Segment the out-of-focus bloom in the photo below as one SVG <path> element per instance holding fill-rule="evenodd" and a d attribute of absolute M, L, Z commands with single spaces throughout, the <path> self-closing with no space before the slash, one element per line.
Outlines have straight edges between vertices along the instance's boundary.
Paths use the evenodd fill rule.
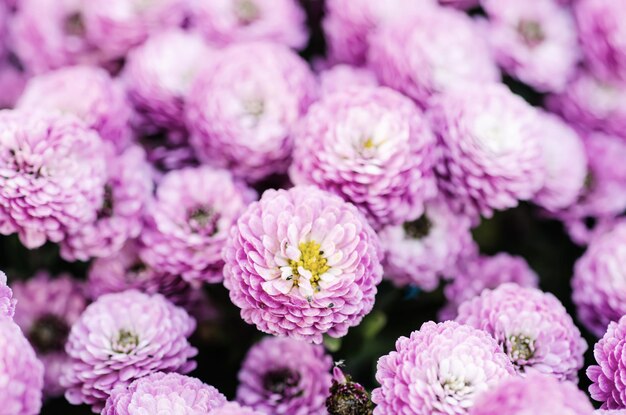
<path fill-rule="evenodd" d="M 226 399 L 217 389 L 194 378 L 174 373 L 166 373 L 158 372 L 136 380 L 128 386 L 119 386 L 114 389 L 109 397 L 101 415 L 129 415 L 150 414 L 195 415 L 211 413 L 211 410 L 222 406 L 226 403 Z"/>
<path fill-rule="evenodd" d="M 443 5 L 444 6 L 449 6 L 464 10 L 466 10 L 479 6 L 480 0 L 439 0 L 439 4 Z"/>
<path fill-rule="evenodd" d="M 433 128 L 439 138 L 443 156 L 437 167 L 440 188 L 448 198 L 454 211 L 466 213 L 474 219 L 480 214 L 490 218 L 494 210 L 503 210 L 517 206 L 519 200 L 529 200 L 542 187 L 545 177 L 544 161 L 539 141 L 543 132 L 536 111 L 520 97 L 509 91 L 506 86 L 494 85 L 485 86 L 470 85 L 441 96 L 433 102 L 430 112 Z"/>
<path fill-rule="evenodd" d="M 435 162 L 435 139 L 423 114 L 409 99 L 390 89 L 381 87 L 356 90 L 348 90 L 329 95 L 313 105 L 299 126 L 294 138 L 294 160 L 289 171 L 291 180 L 296 184 L 314 184 L 351 202 L 366 216 L 375 229 L 388 225 L 396 225 L 420 216 L 424 210 L 424 201 L 436 195 L 436 184 L 433 169 Z"/>
<path fill-rule="evenodd" d="M 27 337 L 45 368 L 44 377 L 44 393 L 49 396 L 58 396 L 63 394 L 64 390 L 61 386 L 59 380 L 66 364 L 69 360 L 64 349 L 71 326 L 76 322 L 86 306 L 87 302 L 81 284 L 66 274 L 53 279 L 45 272 L 40 272 L 25 282 L 16 282 L 13 286 L 15 297 L 19 299 L 19 305 L 16 311 L 15 320 Z"/>
<path fill-rule="evenodd" d="M 39 415 L 41 409 L 44 369 L 42 364 L 37 358 L 33 349 L 24 336 L 20 329 L 11 319 L 0 317 L 0 395 L 2 399 L 2 414 L 9 415 Z"/>
<path fill-rule="evenodd" d="M 626 313 L 626 257 L 623 253 L 626 249 L 626 223 L 617 223 L 613 229 L 592 240 L 583 256 L 575 264 L 574 276 L 572 280 L 573 300 L 577 307 L 578 319 L 592 332 L 597 336 L 602 336 L 610 321 L 616 321 Z"/>
<path fill-rule="evenodd" d="M 0 58 L 0 90 L 3 92 L 0 95 L 0 109 L 13 108 L 21 95 L 29 77 L 18 67 L 7 59 Z"/>
<path fill-rule="evenodd" d="M 13 294 L 11 288 L 7 284 L 7 278 L 4 272 L 0 271 L 0 318 L 7 317 L 11 318 L 14 316 L 16 300 L 13 298 Z"/>
<path fill-rule="evenodd" d="M 594 415 L 626 415 L 626 409 L 622 410 L 605 410 L 599 409 L 594 412 Z"/>
<path fill-rule="evenodd" d="M 210 411 L 208 415 L 265 415 L 265 413 L 257 411 L 253 409 L 248 407 L 244 407 L 235 402 L 227 402 L 227 403 L 211 411 Z"/>
<path fill-rule="evenodd" d="M 180 29 L 173 29 L 150 37 L 142 46 L 133 50 L 129 53 L 123 74 L 124 83 L 130 100 L 142 119 L 153 128 L 183 129 L 185 125 L 184 115 L 185 103 L 191 87 L 197 75 L 211 58 L 212 50 L 199 35 L 184 31 Z"/>
<path fill-rule="evenodd" d="M 594 357 L 596 361 L 597 365 L 592 365 L 587 368 L 587 375 L 592 382 L 592 384 L 589 389 L 592 399 L 602 402 L 602 409 L 626 409 L 626 386 L 623 381 L 623 374 L 626 369 L 625 365 L 626 325 L 626 317 L 622 317 L 610 323 L 605 334 L 594 347 Z"/>
<path fill-rule="evenodd" d="M 98 46 L 101 53 L 109 59 L 122 58 L 129 50 L 145 41 L 151 34 L 156 33 L 165 29 L 181 25 L 185 18 L 188 7 L 187 0 L 90 0 L 82 2 L 85 37 L 93 44 Z"/>
<path fill-rule="evenodd" d="M 539 141 L 541 145 L 546 175 L 543 187 L 533 198 L 534 203 L 550 211 L 566 208 L 576 202 L 584 187 L 587 174 L 587 158 L 584 143 L 576 131 L 556 116 L 546 113 L 541 113 L 539 121 L 542 135 Z"/>
<path fill-rule="evenodd" d="M 535 288 L 521 287 L 513 283 L 506 283 L 493 290 L 484 290 L 480 295 L 461 304 L 456 321 L 484 330 L 498 342 L 520 373 L 540 372 L 551 375 L 560 380 L 569 380 L 577 382 L 579 369 L 584 365 L 583 355 L 588 347 L 579 330 L 559 300 L 550 293 L 545 293 Z"/>
<path fill-rule="evenodd" d="M 324 332 L 336 338 L 345 335 L 349 327 L 358 325 L 364 316 L 372 310 L 377 285 L 382 278 L 381 251 L 378 237 L 355 207 L 335 196 L 313 187 L 297 186 L 289 190 L 267 190 L 260 201 L 249 206 L 233 228 L 223 255 L 226 263 L 224 269 L 225 285 L 230 291 L 230 298 L 241 310 L 242 318 L 262 331 L 321 343 Z"/>
<path fill-rule="evenodd" d="M 626 86 L 626 82 L 601 80 L 588 71 L 580 70 L 563 93 L 549 96 L 547 100 L 547 105 L 550 110 L 559 114 L 570 124 L 584 130 L 592 131 L 597 130 L 626 138 Z"/>
<path fill-rule="evenodd" d="M 328 47 L 328 55 L 331 61 L 338 63 L 346 63 L 360 66 L 366 63 L 370 35 L 374 33 L 377 29 L 386 25 L 392 25 L 405 18 L 419 13 L 426 7 L 436 6 L 436 2 L 432 0 L 425 0 L 417 2 L 400 0 L 388 0 L 384 1 L 370 0 L 327 0 L 325 4 L 326 10 L 323 26 Z"/>
<path fill-rule="evenodd" d="M 0 112 L 0 213 L 0 233 L 7 235 L 17 232 L 24 246 L 31 249 L 43 245 L 46 241 L 59 242 L 69 233 L 93 221 L 102 203 L 106 173 L 104 145 L 98 135 L 73 116 L 64 116 L 34 112 L 5 111 Z"/>
<path fill-rule="evenodd" d="M 376 73 L 381 84 L 386 85 L 398 90 L 412 98 L 422 106 L 426 106 L 430 97 L 436 94 L 448 91 L 465 82 L 481 85 L 498 81 L 500 74 L 492 58 L 486 41 L 470 17 L 459 11 L 449 8 L 439 7 L 435 8 L 425 7 L 422 12 L 404 20 L 400 23 L 383 27 L 372 37 L 368 60 L 372 69 Z"/>
<path fill-rule="evenodd" d="M 155 134 L 144 136 L 141 141 L 142 145 L 147 152 L 147 157 L 153 169 L 153 178 L 156 183 L 160 182 L 162 178 L 166 173 L 171 171 L 189 167 L 197 167 L 199 164 L 195 152 L 188 142 L 188 134 L 184 132 L 173 130 L 161 130 Z"/>
<path fill-rule="evenodd" d="M 119 150 L 124 149 L 129 143 L 132 138 L 129 121 L 131 116 L 131 109 L 127 102 L 121 85 L 112 79 L 104 69 L 88 66 L 75 66 L 61 69 L 34 77 L 29 80 L 24 91 L 17 104 L 18 108 L 26 111 L 34 109 L 50 112 L 56 112 L 75 115 L 83 121 L 89 127 L 97 131 L 102 139 L 112 143 Z"/>
<path fill-rule="evenodd" d="M 321 92 L 320 95 L 325 96 L 343 90 L 350 88 L 356 88 L 374 87 L 378 85 L 375 74 L 366 68 L 356 67 L 344 64 L 340 64 L 328 69 L 322 70 L 319 74 L 319 79 Z"/>
<path fill-rule="evenodd" d="M 317 93 L 316 79 L 305 62 L 285 46 L 261 42 L 233 45 L 215 56 L 215 62 L 209 69 L 199 76 L 190 93 L 187 108 L 188 126 L 191 132 L 190 141 L 200 159 L 207 163 L 230 169 L 235 175 L 251 182 L 257 181 L 273 173 L 284 173 L 289 165 L 292 148 L 292 133 L 296 123 L 305 112 Z"/>
<path fill-rule="evenodd" d="M 414 284 L 427 291 L 433 290 L 438 286 L 440 276 L 450 274 L 460 257 L 466 255 L 472 248 L 471 222 L 466 216 L 454 214 L 443 200 L 434 200 L 426 203 L 425 212 L 415 220 L 406 222 L 402 225 L 383 228 L 379 233 L 385 256 L 383 264 L 386 277 L 399 286 Z"/>
<path fill-rule="evenodd" d="M 158 371 L 169 372 L 187 373 L 195 368 L 195 362 L 190 360 L 197 354 L 197 350 L 190 345 L 187 339 L 192 333 L 195 327 L 195 321 L 181 308 L 175 306 L 158 294 L 152 296 L 132 290 L 120 293 L 103 295 L 90 305 L 72 327 L 66 346 L 66 350 L 71 360 L 66 366 L 61 385 L 67 388 L 65 397 L 71 404 L 90 404 L 95 412 L 101 410 L 114 388 L 127 386 L 135 380 Z"/>
<path fill-rule="evenodd" d="M 579 32 L 579 38 L 587 63 L 594 72 L 599 76 L 606 79 L 619 79 L 626 81 L 626 31 L 626 27 L 623 23 L 626 19 L 626 8 L 619 2 L 611 0 L 583 0 L 577 1 L 573 5 Z"/>
<path fill-rule="evenodd" d="M 411 333 L 410 338 L 400 337 L 396 343 L 396 350 L 380 358 L 378 362 L 376 377 L 381 386 L 372 392 L 372 400 L 377 405 L 374 411 L 375 415 L 413 414 L 418 415 L 465 415 L 480 394 L 515 373 L 513 366 L 493 338 L 483 331 L 450 321 L 437 324 L 430 321 L 422 325 L 419 331 Z"/>
<path fill-rule="evenodd" d="M 160 271 L 181 276 L 189 282 L 221 282 L 223 262 L 221 254 L 231 227 L 249 203 L 255 199 L 255 192 L 233 179 L 229 172 L 222 170 L 216 170 L 208 166 L 202 166 L 197 168 L 187 168 L 171 172 L 164 176 L 158 186 L 155 200 L 149 205 L 146 215 L 146 222 L 140 238 L 143 244 L 140 256 L 149 266 Z"/>
<path fill-rule="evenodd" d="M 530 3 L 513 0 L 483 0 L 482 4 L 490 19 L 486 24 L 487 38 L 491 45 L 496 61 L 507 73 L 540 91 L 553 91 L 558 92 L 564 90 L 568 81 L 573 75 L 580 56 L 577 38 L 576 26 L 569 10 L 559 5 L 553 0 L 537 0 Z"/>
<path fill-rule="evenodd" d="M 525 378 L 513 377 L 505 380 L 494 388 L 482 394 L 476 403 L 469 411 L 469 415 L 521 415 L 530 414 L 555 415 L 563 414 L 574 415 L 593 415 L 594 411 L 588 397 L 571 382 L 560 382 L 552 377 L 539 374 L 532 374 Z"/>
<path fill-rule="evenodd" d="M 278 415 L 327 415 L 325 403 L 331 383 L 331 374 L 332 360 L 321 345 L 313 345 L 295 339 L 266 337 L 250 349 L 242 365 L 238 378 L 240 383 L 237 392 L 237 399 L 240 403 L 251 407 L 263 413 Z"/>
<path fill-rule="evenodd" d="M 108 178 L 104 188 L 104 199 L 102 205 L 98 211 L 96 220 L 68 234 L 61 247 L 61 256 L 67 260 L 80 260 L 85 261 L 92 257 L 105 257 L 119 251 L 128 240 L 138 236 L 142 228 L 142 214 L 145 206 L 152 195 L 152 188 L 151 169 L 146 160 L 145 150 L 138 146 L 132 146 L 119 155 L 110 156 L 107 164 Z"/>
<path fill-rule="evenodd" d="M 523 258 L 503 253 L 499 253 L 493 256 L 471 256 L 459 263 L 452 275 L 452 282 L 445 287 L 444 292 L 448 304 L 440 313 L 440 320 L 447 320 L 456 318 L 458 306 L 462 303 L 480 294 L 484 289 L 494 289 L 502 284 L 510 282 L 523 287 L 537 287 L 539 280 L 537 275 Z"/>
<path fill-rule="evenodd" d="M 308 39 L 308 33 L 306 25 L 306 14 L 297 0 L 212 0 L 196 2 L 192 10 L 191 25 L 206 37 L 210 43 L 220 45 L 251 41 L 267 41 L 285 45 L 297 49 L 303 49 Z"/>
<path fill-rule="evenodd" d="M 335 367 L 333 371 L 333 376 L 332 385 L 330 389 L 330 394 L 326 400 L 326 407 L 330 415 L 351 415 L 355 414 L 362 415 L 372 415 L 373 406 L 368 392 L 359 384 L 351 380 L 350 376 L 346 376 L 339 367 Z"/>

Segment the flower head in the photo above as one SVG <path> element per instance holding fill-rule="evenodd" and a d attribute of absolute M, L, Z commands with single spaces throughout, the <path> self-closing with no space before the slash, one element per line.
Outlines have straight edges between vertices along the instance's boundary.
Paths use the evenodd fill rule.
<path fill-rule="evenodd" d="M 592 398 L 597 401 L 602 402 L 602 409 L 626 409 L 626 386 L 621 379 L 621 375 L 624 371 L 624 347 L 626 343 L 626 318 L 622 317 L 613 321 L 609 324 L 606 332 L 602 338 L 594 347 L 594 357 L 596 361 L 597 365 L 592 365 L 587 368 L 587 375 L 593 384 L 588 388 Z"/>
<path fill-rule="evenodd" d="M 11 288 L 7 284 L 7 278 L 5 273 L 0 270 L 0 318 L 5 317 L 11 318 L 14 316 L 16 300 L 13 298 L 13 294 Z"/>

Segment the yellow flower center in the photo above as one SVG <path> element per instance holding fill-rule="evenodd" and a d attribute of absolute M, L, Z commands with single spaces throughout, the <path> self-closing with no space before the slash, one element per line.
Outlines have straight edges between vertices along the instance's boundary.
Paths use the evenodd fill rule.
<path fill-rule="evenodd" d="M 372 138 L 368 138 L 363 144 L 363 148 L 366 149 L 370 149 L 375 147 L 375 144 Z"/>
<path fill-rule="evenodd" d="M 294 285 L 298 287 L 298 278 L 300 275 L 298 269 L 301 267 L 309 271 L 312 275 L 310 279 L 310 283 L 315 290 L 319 292 L 319 284 L 320 276 L 329 270 L 331 268 L 327 264 L 327 260 L 323 255 L 320 244 L 314 241 L 300 243 L 299 248 L 301 253 L 299 261 L 289 260 L 289 264 L 292 269 L 292 273 L 294 277 Z"/>

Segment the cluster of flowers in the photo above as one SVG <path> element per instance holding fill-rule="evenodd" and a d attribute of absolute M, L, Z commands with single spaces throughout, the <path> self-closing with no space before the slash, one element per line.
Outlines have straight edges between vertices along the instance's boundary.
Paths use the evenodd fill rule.
<path fill-rule="evenodd" d="M 87 281 L 42 273 L 8 287 L 4 273 L 0 277 L 0 393 L 4 415 L 38 414 L 44 397 L 64 395 L 71 404 L 85 404 L 105 415 L 166 414 L 256 415 L 362 414 L 593 414 L 590 400 L 575 387 L 587 344 L 558 298 L 537 288 L 538 278 L 523 259 L 505 254 L 482 256 L 470 233 L 479 220 L 528 200 L 543 215 L 563 221 L 573 240 L 589 247 L 574 269 L 573 296 L 582 325 L 603 339 L 594 348 L 597 365 L 588 368 L 592 396 L 608 410 L 626 410 L 626 270 L 626 163 L 626 5 L 617 0 L 441 0 L 326 0 L 323 26 L 329 53 L 311 66 L 296 53 L 307 44 L 306 14 L 297 0 L 0 0 L 0 106 L 0 192 L 0 235 L 16 235 L 28 250 L 55 243 L 65 261 L 90 261 Z M 443 323 L 427 322 L 379 360 L 373 397 L 337 369 L 322 345 L 323 336 L 342 337 L 371 311 L 383 276 L 397 286 L 416 286 L 429 292 L 445 282 L 446 307 L 439 314 Z M 269 335 L 250 350 L 240 372 L 236 402 L 230 402 L 215 388 L 189 376 L 199 351 L 188 341 L 198 325 L 216 314 L 201 289 L 204 283 L 225 285 L 243 320 Z M 535 108 L 500 82 L 502 73 L 544 95 L 545 106 Z M 485 13 L 475 18 L 464 11 L 478 7 Z"/>

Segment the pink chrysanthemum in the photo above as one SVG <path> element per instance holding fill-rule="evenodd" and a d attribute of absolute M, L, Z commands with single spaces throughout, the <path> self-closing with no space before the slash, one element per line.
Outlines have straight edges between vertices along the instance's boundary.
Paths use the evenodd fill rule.
<path fill-rule="evenodd" d="M 570 11 L 551 0 L 535 0 L 530 3 L 513 0 L 484 0 L 482 3 L 490 19 L 485 29 L 497 63 L 508 73 L 540 91 L 553 91 L 558 92 L 564 90 L 568 81 L 573 75 L 580 56 L 575 23 Z"/>
<path fill-rule="evenodd" d="M 513 377 L 501 382 L 495 389 L 486 391 L 469 411 L 469 415 L 523 415 L 527 414 L 558 415 L 564 414 L 573 415 L 593 415 L 594 411 L 588 397 L 571 382 L 560 382 L 549 376 L 534 374 L 525 378 Z"/>
<path fill-rule="evenodd" d="M 303 49 L 308 39 L 308 33 L 306 23 L 306 14 L 297 0 L 213 0 L 209 1 L 196 2 L 192 10 L 191 24 L 193 28 L 201 32 L 210 43 L 223 46 L 233 43 L 252 41 L 267 41 L 285 45 L 297 49 Z"/>
<path fill-rule="evenodd" d="M 204 74 L 200 75 L 192 88 L 187 107 L 188 126 L 191 132 L 191 143 L 202 161 L 215 165 L 228 168 L 237 176 L 251 182 L 257 181 L 273 173 L 284 173 L 289 165 L 292 148 L 292 134 L 296 124 L 316 96 L 317 88 L 315 77 L 304 61 L 286 47 L 268 43 L 255 42 L 236 45 L 228 48 L 215 56 L 216 62 Z"/>
<path fill-rule="evenodd" d="M 69 233 L 93 221 L 102 203 L 104 185 L 106 179 L 104 145 L 98 135 L 73 116 L 52 115 L 37 112 L 29 113 L 7 110 L 0 112 L 0 189 L 0 233 L 7 235 L 17 232 L 24 246 L 32 249 L 43 245 L 46 241 L 59 242 Z"/>
<path fill-rule="evenodd" d="M 151 169 L 146 160 L 145 150 L 138 146 L 132 146 L 119 155 L 111 155 L 107 163 L 108 177 L 104 189 L 104 199 L 102 205 L 98 211 L 96 220 L 68 234 L 61 247 L 61 256 L 67 260 L 80 260 L 85 261 L 92 257 L 105 257 L 119 251 L 129 239 L 137 237 L 142 229 L 142 215 L 145 207 L 152 195 L 153 184 L 151 178 Z"/>
<path fill-rule="evenodd" d="M 380 87 L 340 92 L 327 96 L 312 106 L 299 127 L 294 138 L 294 160 L 289 171 L 290 177 L 294 184 L 313 184 L 323 189 L 336 194 L 355 205 L 368 219 L 375 229 L 388 225 L 395 225 L 420 216 L 424 209 L 424 201 L 436 195 L 436 186 L 433 168 L 435 161 L 435 139 L 423 114 L 409 99 L 390 89 Z"/>
<path fill-rule="evenodd" d="M 450 273 L 461 256 L 466 255 L 472 248 L 472 238 L 469 218 L 454 214 L 443 200 L 435 200 L 426 203 L 425 212 L 415 220 L 406 222 L 398 226 L 390 226 L 382 229 L 379 234 L 385 254 L 384 267 L 385 277 L 400 286 L 412 284 L 428 291 L 433 290 L 438 286 L 441 276 Z"/>
<path fill-rule="evenodd" d="M 64 390 L 59 381 L 64 368 L 69 361 L 64 349 L 71 326 L 77 321 L 87 304 L 82 284 L 67 275 L 63 275 L 53 279 L 43 270 L 25 282 L 16 282 L 13 286 L 15 297 L 19 299 L 19 305 L 16 311 L 15 320 L 27 337 L 45 368 L 44 377 L 44 391 L 47 396 L 58 396 L 63 394 Z"/>
<path fill-rule="evenodd" d="M 587 367 L 587 375 L 593 384 L 588 388 L 592 398 L 597 401 L 602 402 L 602 409 L 626 409 L 626 386 L 623 380 L 623 374 L 625 370 L 625 353 L 624 349 L 626 344 L 626 317 L 622 317 L 608 324 L 608 329 L 604 335 L 594 347 L 594 356 L 597 364 Z"/>
<path fill-rule="evenodd" d="M 221 252 L 232 226 L 248 204 L 256 198 L 256 193 L 233 179 L 229 172 L 222 170 L 216 170 L 208 166 L 196 168 L 187 168 L 171 172 L 164 176 L 157 189 L 156 198 L 149 206 L 146 215 L 146 222 L 140 238 L 143 244 L 140 256 L 149 266 L 160 271 L 181 276 L 189 282 L 221 282 L 223 262 Z"/>
<path fill-rule="evenodd" d="M 64 395 L 71 404 L 90 404 L 94 411 L 102 410 L 106 400 L 115 388 L 130 385 L 133 381 L 158 371 L 169 372 L 187 373 L 195 368 L 195 361 L 189 360 L 197 354 L 197 350 L 190 345 L 187 339 L 195 329 L 195 321 L 182 309 L 173 305 L 161 295 L 148 295 L 133 290 L 120 293 L 103 295 L 90 305 L 72 327 L 66 346 L 66 351 L 71 359 L 61 380 L 61 384 L 68 389 Z"/>
<path fill-rule="evenodd" d="M 34 351 L 16 324 L 8 318 L 0 317 L 0 395 L 2 399 L 2 415 L 36 415 L 40 413 L 42 398 L 44 368 L 42 364 L 37 358 Z"/>
<path fill-rule="evenodd" d="M 0 318 L 6 317 L 11 318 L 14 316 L 16 300 L 13 298 L 13 294 L 11 288 L 7 284 L 7 278 L 4 272 L 0 271 Z"/>
<path fill-rule="evenodd" d="M 366 68 L 356 67 L 343 64 L 339 64 L 327 69 L 321 71 L 318 76 L 321 91 L 320 96 L 326 96 L 336 92 L 350 88 L 356 88 L 376 87 L 378 84 L 375 74 Z"/>
<path fill-rule="evenodd" d="M 109 397 L 101 415 L 129 415 L 150 414 L 189 415 L 212 414 L 212 410 L 222 406 L 226 403 L 226 399 L 216 388 L 205 384 L 197 379 L 175 373 L 166 373 L 158 372 L 136 380 L 128 386 L 119 386 L 114 389 Z"/>
<path fill-rule="evenodd" d="M 380 358 L 378 362 L 376 377 L 381 386 L 372 392 L 372 400 L 377 406 L 374 410 L 374 415 L 465 415 L 480 393 L 487 390 L 515 373 L 510 361 L 493 338 L 483 331 L 449 321 L 437 324 L 430 322 L 423 324 L 419 330 L 411 333 L 410 338 L 400 337 L 396 343 L 396 350 Z"/>
<path fill-rule="evenodd" d="M 549 293 L 545 293 L 535 288 L 522 287 L 513 283 L 506 283 L 493 290 L 484 290 L 480 295 L 461 304 L 456 321 L 484 330 L 496 339 L 520 373 L 540 372 L 551 375 L 560 380 L 578 381 L 578 369 L 583 367 L 583 355 L 587 348 L 586 342 L 563 306 L 556 297 Z"/>
<path fill-rule="evenodd" d="M 350 326 L 358 325 L 364 316 L 372 310 L 377 285 L 382 278 L 381 255 L 378 237 L 355 207 L 335 196 L 313 187 L 297 186 L 289 190 L 267 190 L 260 201 L 249 206 L 232 229 L 230 238 L 224 251 L 225 266 L 224 271 L 225 285 L 230 291 L 230 298 L 241 310 L 242 319 L 268 333 L 321 342 L 324 332 L 336 338 L 345 335 Z"/>
<path fill-rule="evenodd" d="M 544 165 L 539 141 L 542 133 L 537 112 L 520 97 L 509 91 L 506 87 L 494 84 L 489 86 L 467 86 L 441 96 L 433 102 L 430 112 L 433 128 L 439 139 L 443 155 L 437 167 L 440 188 L 448 198 L 455 211 L 464 212 L 474 218 L 480 214 L 490 218 L 494 210 L 503 210 L 517 206 L 519 200 L 529 200 L 542 186 L 545 179 Z"/>
<path fill-rule="evenodd" d="M 234 402 L 229 402 L 211 411 L 208 415 L 265 415 L 265 413 L 257 411 L 253 409 L 248 407 L 244 407 Z"/>
<path fill-rule="evenodd" d="M 333 361 L 321 345 L 312 345 L 295 339 L 266 337 L 249 350 L 238 376 L 240 382 L 237 392 L 237 401 L 263 413 L 275 415 L 327 415 L 325 400 L 328 395 L 332 377 L 330 373 Z"/>
<path fill-rule="evenodd" d="M 468 82 L 479 85 L 498 81 L 500 76 L 485 40 L 470 17 L 459 11 L 449 8 L 439 7 L 435 8 L 425 7 L 423 11 L 399 23 L 383 27 L 372 37 L 368 60 L 372 69 L 376 73 L 381 84 L 389 86 L 407 95 L 423 106 L 427 106 L 427 102 L 431 96 L 454 88 L 458 85 Z"/>
<path fill-rule="evenodd" d="M 131 109 L 127 102 L 121 85 L 112 79 L 104 69 L 87 66 L 75 66 L 61 69 L 35 77 L 29 80 L 23 94 L 17 103 L 17 107 L 26 111 L 36 109 L 49 112 L 57 112 L 74 115 L 81 119 L 87 126 L 97 131 L 101 138 L 105 141 L 113 143 L 117 150 L 122 150 L 128 145 L 132 138 L 130 126 Z"/>
<path fill-rule="evenodd" d="M 200 36 L 180 29 L 173 29 L 152 36 L 141 46 L 129 52 L 122 76 L 128 93 L 129 99 L 142 119 L 142 123 L 149 124 L 151 128 L 184 129 L 185 125 L 184 112 L 186 100 L 192 85 L 204 65 L 211 60 L 212 50 Z"/>

